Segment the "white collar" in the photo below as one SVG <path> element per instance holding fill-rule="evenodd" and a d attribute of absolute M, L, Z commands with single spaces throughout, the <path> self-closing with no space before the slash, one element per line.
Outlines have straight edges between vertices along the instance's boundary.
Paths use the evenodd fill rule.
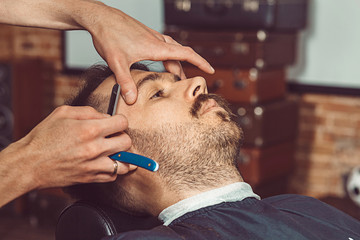
<path fill-rule="evenodd" d="M 252 197 L 256 198 L 260 200 L 260 197 L 253 192 L 251 186 L 244 182 L 238 182 L 229 185 L 198 194 L 189 198 L 180 201 L 172 205 L 165 209 L 159 214 L 158 219 L 165 223 L 162 225 L 168 226 L 171 222 L 189 212 L 195 211 L 199 209 L 214 205 L 224 202 L 230 202 L 241 201 L 246 198 Z"/>

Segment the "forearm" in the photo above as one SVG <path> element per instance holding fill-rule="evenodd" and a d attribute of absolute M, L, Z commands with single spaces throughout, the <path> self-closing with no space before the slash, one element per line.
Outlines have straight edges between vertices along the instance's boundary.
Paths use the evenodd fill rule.
<path fill-rule="evenodd" d="M 0 22 L 15 25 L 37 27 L 66 30 L 77 29 L 85 29 L 89 30 L 100 14 L 102 12 L 109 7 L 100 2 L 91 0 L 0 0 Z"/>
<path fill-rule="evenodd" d="M 2 151 L 0 153 L 0 207 L 15 199 L 20 196 L 36 188 L 36 182 L 33 181 L 33 171 L 31 161 L 27 156 L 28 155 L 25 148 L 24 140 L 21 140 L 12 144 Z"/>

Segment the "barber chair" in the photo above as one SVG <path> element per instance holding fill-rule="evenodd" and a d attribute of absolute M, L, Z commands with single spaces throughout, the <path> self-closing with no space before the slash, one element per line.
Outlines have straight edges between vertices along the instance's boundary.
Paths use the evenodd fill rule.
<path fill-rule="evenodd" d="M 56 240 L 98 240 L 104 237 L 118 234 L 122 232 L 134 230 L 144 230 L 153 228 L 162 224 L 156 217 L 145 217 L 133 216 L 111 207 L 96 204 L 91 202 L 83 201 L 78 201 L 64 209 L 60 215 L 57 225 L 55 234 Z"/>

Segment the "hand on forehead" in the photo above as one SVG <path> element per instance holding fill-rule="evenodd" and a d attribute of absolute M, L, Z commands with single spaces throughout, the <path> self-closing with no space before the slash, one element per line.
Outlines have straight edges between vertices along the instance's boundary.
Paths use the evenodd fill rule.
<path fill-rule="evenodd" d="M 171 74 L 173 73 L 163 72 L 154 72 L 135 69 L 134 68 L 131 72 L 132 77 L 138 89 L 139 93 L 139 95 L 141 95 L 141 91 L 144 86 L 149 84 L 151 82 L 163 80 L 172 82 L 181 80 L 181 78 L 177 75 Z M 110 94 L 113 87 L 116 82 L 115 76 L 113 75 L 112 75 L 105 80 L 104 80 L 94 92 L 96 94 L 98 94 L 109 95 L 109 99 L 110 98 Z M 119 97 L 119 101 L 123 101 L 123 99 Z"/>
<path fill-rule="evenodd" d="M 129 128 L 147 129 L 152 128 L 157 128 L 163 124 L 185 122 L 193 121 L 190 111 L 198 95 L 202 93 L 207 93 L 207 89 L 205 79 L 201 77 L 190 78 L 181 80 L 179 76 L 166 72 L 154 72 L 132 69 L 131 74 L 138 88 L 139 93 L 137 101 L 131 105 L 126 104 L 122 98 L 119 98 L 116 110 L 116 114 L 123 114 L 128 120 Z M 115 80 L 114 76 L 109 76 L 96 90 L 97 94 L 101 94 L 108 107 L 113 86 L 115 85 Z"/>

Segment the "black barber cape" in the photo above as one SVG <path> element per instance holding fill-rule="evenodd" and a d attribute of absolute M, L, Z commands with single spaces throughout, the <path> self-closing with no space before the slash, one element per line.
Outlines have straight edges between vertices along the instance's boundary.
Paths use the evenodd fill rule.
<path fill-rule="evenodd" d="M 340 211 L 314 198 L 296 195 L 281 195 L 259 200 L 252 198 L 247 198 L 241 201 L 233 202 L 227 202 L 203 208 L 186 214 L 176 219 L 168 226 L 161 225 L 150 230 L 134 231 L 123 233 L 116 236 L 103 238 L 107 240 L 134 239 L 151 239 L 155 240 L 172 239 L 195 239 L 214 240 L 222 239 L 226 240 L 233 239 L 265 239 L 278 240 L 282 239 L 291 240 L 315 239 L 328 240 L 360 240 L 360 222 Z"/>

